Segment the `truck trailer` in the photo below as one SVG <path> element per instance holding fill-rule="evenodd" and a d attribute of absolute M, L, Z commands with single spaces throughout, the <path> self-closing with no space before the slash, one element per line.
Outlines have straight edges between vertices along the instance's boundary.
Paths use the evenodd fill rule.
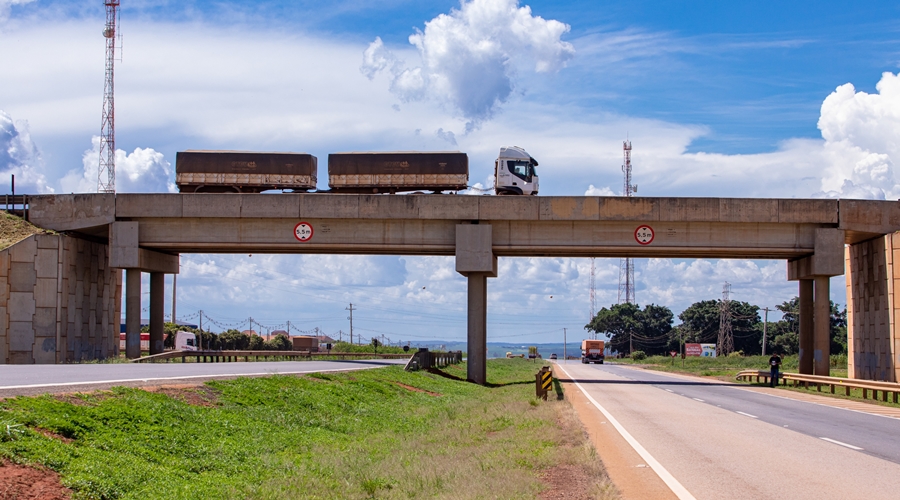
<path fill-rule="evenodd" d="M 582 353 L 581 360 L 582 364 L 595 363 L 603 364 L 605 356 L 604 357 L 605 342 L 601 340 L 589 340 L 587 339 L 582 341 Z"/>
<path fill-rule="evenodd" d="M 303 192 L 316 189 L 317 179 L 317 158 L 311 154 L 283 152 L 213 151 L 190 150 L 176 153 L 176 184 L 180 192 L 218 192 L 257 193 L 269 190 L 287 190 Z"/>
<path fill-rule="evenodd" d="M 435 193 L 468 189 L 469 171 L 467 154 L 456 151 L 430 152 L 403 151 L 391 152 L 353 152 L 328 154 L 328 191 L 317 191 L 317 157 L 304 153 L 187 150 L 176 154 L 176 184 L 180 192 L 245 193 L 258 193 L 270 190 L 297 192 L 315 192 L 387 194 L 429 191 Z M 519 146 L 501 147 L 495 163 L 493 192 L 498 195 L 538 195 L 539 183 L 535 168 L 539 163 Z"/>
<path fill-rule="evenodd" d="M 328 181 L 331 191 L 342 193 L 392 193 L 415 191 L 429 191 L 436 192 L 465 190 L 468 186 L 468 157 L 464 152 L 353 152 L 328 154 Z"/>

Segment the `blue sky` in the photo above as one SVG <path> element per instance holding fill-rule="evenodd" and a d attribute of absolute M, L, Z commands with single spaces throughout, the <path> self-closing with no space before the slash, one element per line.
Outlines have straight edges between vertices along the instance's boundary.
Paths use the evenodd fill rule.
<path fill-rule="evenodd" d="M 643 196 L 851 197 L 900 198 L 893 167 L 900 155 L 900 6 L 895 2 L 612 2 L 514 2 L 510 0 L 361 2 L 185 2 L 123 1 L 124 58 L 117 65 L 117 134 L 119 191 L 164 191 L 172 189 L 175 152 L 194 148 L 307 151 L 321 159 L 338 150 L 459 149 L 470 154 L 471 183 L 489 184 L 490 166 L 500 145 L 522 145 L 541 162 L 542 195 L 617 195 L 621 190 L 621 140 L 633 140 L 635 179 Z M 285 256 L 195 256 L 184 256 L 179 285 L 179 317 L 201 309 L 224 322 L 253 316 L 272 327 L 288 319 L 304 328 L 347 329 L 346 304 L 358 304 L 355 326 L 408 339 L 464 336 L 464 282 L 447 259 L 395 257 Z M 0 0 L 0 180 L 15 172 L 19 192 L 78 192 L 94 190 L 103 83 L 103 2 Z M 588 259 L 501 259 L 501 276 L 490 283 L 490 331 L 499 339 L 539 340 L 565 326 L 579 332 L 587 317 Z M 736 298 L 771 307 L 796 294 L 796 285 L 786 282 L 783 261 L 689 261 L 664 260 L 638 261 L 638 303 L 662 303 L 679 311 L 694 301 L 719 297 L 723 281 L 731 281 Z M 598 305 L 615 302 L 618 261 L 598 260 Z M 832 299 L 845 302 L 841 278 L 834 278 Z"/>

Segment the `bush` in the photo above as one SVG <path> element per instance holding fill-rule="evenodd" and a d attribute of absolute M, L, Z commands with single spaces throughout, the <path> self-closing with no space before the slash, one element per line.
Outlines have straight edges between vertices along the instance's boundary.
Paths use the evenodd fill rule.
<path fill-rule="evenodd" d="M 263 349 L 265 350 L 288 351 L 292 350 L 292 344 L 290 340 L 283 334 L 279 334 L 270 340 L 265 342 Z"/>
<path fill-rule="evenodd" d="M 640 350 L 636 350 L 631 353 L 631 359 L 636 360 L 638 361 L 643 360 L 647 357 L 645 352 Z"/>
<path fill-rule="evenodd" d="M 743 351 L 738 350 L 728 354 L 727 357 L 731 358 L 735 358 L 735 357 L 739 358 L 744 356 Z"/>

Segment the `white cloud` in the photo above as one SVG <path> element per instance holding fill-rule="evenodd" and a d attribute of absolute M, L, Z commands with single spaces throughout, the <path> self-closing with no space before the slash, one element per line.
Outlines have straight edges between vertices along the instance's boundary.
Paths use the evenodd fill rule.
<path fill-rule="evenodd" d="M 40 151 L 34 143 L 31 138 L 27 122 L 22 121 L 14 122 L 10 115 L 0 109 L 0 173 L 5 178 L 10 175 L 16 175 L 17 193 L 52 193 L 53 189 L 49 187 L 43 172 L 43 163 Z"/>
<path fill-rule="evenodd" d="M 150 148 L 136 148 L 130 155 L 122 150 L 116 150 L 116 169 L 115 187 L 117 192 L 176 192 L 171 166 L 162 154 Z M 98 180 L 100 137 L 95 135 L 92 139 L 92 149 L 85 151 L 82 157 L 83 167 L 81 171 L 72 170 L 60 180 L 63 192 L 96 192 L 98 187 Z"/>
<path fill-rule="evenodd" d="M 832 197 L 872 198 L 879 199 L 900 197 L 900 188 L 894 175 L 893 166 L 895 160 L 900 160 L 900 76 L 886 71 L 876 86 L 879 94 L 870 94 L 857 90 L 849 83 L 840 86 L 823 101 L 818 126 L 825 140 L 824 151 L 828 164 L 822 183 L 823 194 Z"/>
<path fill-rule="evenodd" d="M 8 20 L 10 15 L 12 5 L 23 5 L 29 3 L 35 0 L 0 0 L 0 24 Z"/>
<path fill-rule="evenodd" d="M 460 9 L 452 9 L 449 14 L 442 14 L 425 23 L 425 29 L 410 36 L 409 41 L 418 51 L 423 66 L 406 68 L 405 63 L 386 49 L 380 37 L 376 38 L 364 52 L 361 70 L 370 80 L 382 70 L 389 69 L 392 75 L 390 90 L 405 103 L 430 97 L 449 103 L 468 120 L 467 130 L 471 130 L 493 115 L 499 105 L 506 102 L 514 88 L 514 81 L 517 71 L 552 72 L 562 69 L 575 52 L 571 44 L 560 39 L 569 30 L 569 26 L 556 20 L 547 20 L 533 15 L 529 6 L 519 7 L 518 0 L 462 0 Z"/>
<path fill-rule="evenodd" d="M 586 191 L 585 190 L 584 196 L 618 196 L 610 188 L 605 186 L 601 188 L 595 187 L 592 183 Z"/>

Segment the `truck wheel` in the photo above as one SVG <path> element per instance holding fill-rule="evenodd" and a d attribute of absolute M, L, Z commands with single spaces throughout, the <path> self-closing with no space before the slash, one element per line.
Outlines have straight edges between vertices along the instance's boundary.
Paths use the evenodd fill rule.
<path fill-rule="evenodd" d="M 600 360 L 602 361 L 599 361 L 599 364 L 604 364 L 604 361 Z"/>

